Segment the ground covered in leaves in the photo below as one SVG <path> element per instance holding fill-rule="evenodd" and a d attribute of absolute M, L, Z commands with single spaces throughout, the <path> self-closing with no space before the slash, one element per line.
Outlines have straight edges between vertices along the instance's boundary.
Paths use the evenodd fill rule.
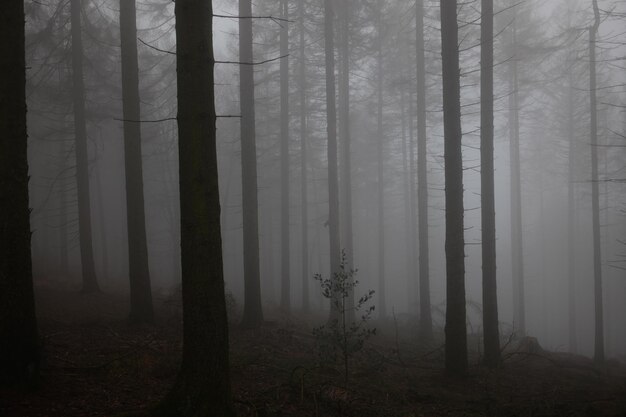
<path fill-rule="evenodd" d="M 379 329 L 377 336 L 369 340 L 362 351 L 351 358 L 348 385 L 344 380 L 341 364 L 320 356 L 312 330 L 323 318 L 283 318 L 270 312 L 266 325 L 258 331 L 244 331 L 231 326 L 231 369 L 234 400 L 238 416 L 399 416 L 626 416 L 626 366 L 615 361 L 600 369 L 585 357 L 546 352 L 533 345 L 527 346 L 511 343 L 504 353 L 504 363 L 501 369 L 490 371 L 478 366 L 480 355 L 472 352 L 470 374 L 462 380 L 443 377 L 443 350 L 440 342 L 421 346 L 415 338 L 405 338 L 402 334 L 413 334 L 410 323 L 371 323 Z M 181 350 L 179 310 L 175 299 L 158 300 L 159 321 L 154 327 L 131 327 L 126 323 L 127 299 L 109 294 L 83 295 L 70 291 L 39 290 L 36 295 L 43 350 L 42 377 L 38 390 L 30 392 L 0 389 L 0 417 L 48 417 L 111 416 L 150 409 L 162 398 L 175 379 Z"/>

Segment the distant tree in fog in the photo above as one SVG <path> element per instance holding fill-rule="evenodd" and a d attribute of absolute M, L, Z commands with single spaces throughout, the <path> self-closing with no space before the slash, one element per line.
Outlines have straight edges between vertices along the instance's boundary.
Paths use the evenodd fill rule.
<path fill-rule="evenodd" d="M 29 179 L 27 153 L 26 103 L 25 86 L 26 82 L 24 8 L 24 2 L 18 0 L 4 3 L 0 15 L 0 118 L 0 205 L 0 384 L 16 385 L 34 383 L 39 371 L 39 345 L 35 312 L 31 263 L 31 237 L 28 183 Z"/>
<path fill-rule="evenodd" d="M 230 386 L 228 329 L 224 287 L 217 157 L 215 100 L 214 93 L 214 63 L 212 31 L 212 2 L 208 0 L 177 0 L 175 7 L 177 43 L 178 124 L 179 146 L 181 226 L 183 320 L 183 347 L 181 368 L 173 388 L 161 404 L 156 415 L 189 417 L 202 416 L 234 416 Z"/>

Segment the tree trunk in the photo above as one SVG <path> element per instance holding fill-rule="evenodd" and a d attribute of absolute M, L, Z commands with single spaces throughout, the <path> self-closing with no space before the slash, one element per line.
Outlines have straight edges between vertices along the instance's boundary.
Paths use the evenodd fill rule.
<path fill-rule="evenodd" d="M 430 292 L 429 265 L 429 241 L 428 218 L 428 185 L 426 111 L 426 85 L 424 23 L 424 0 L 416 0 L 416 26 L 417 92 L 417 156 L 418 206 L 419 286 L 420 307 L 419 334 L 420 338 L 427 341 L 432 339 L 432 322 Z"/>
<path fill-rule="evenodd" d="M 493 0 L 482 0 L 481 11 L 481 188 L 482 258 L 483 280 L 482 286 L 483 296 L 484 362 L 490 368 L 496 368 L 500 362 L 500 350 L 497 293 L 496 264 L 495 196 L 494 175 L 494 138 L 493 109 L 494 105 L 493 90 Z"/>
<path fill-rule="evenodd" d="M 377 5 L 377 102 L 377 178 L 378 186 L 377 190 L 378 216 L 378 274 L 379 286 L 378 297 L 379 301 L 378 312 L 380 318 L 385 318 L 387 313 L 386 305 L 385 262 L 385 241 L 384 212 L 384 161 L 383 148 L 384 143 L 383 120 L 383 63 L 382 38 L 383 22 L 382 24 L 383 5 L 382 0 L 378 0 Z"/>
<path fill-rule="evenodd" d="M 232 405 L 229 374 L 229 347 L 226 306 L 224 289 L 216 135 L 216 117 L 214 99 L 214 59 L 212 41 L 212 2 L 207 0 L 178 0 L 175 5 L 177 48 L 179 162 L 183 312 L 183 347 L 181 368 L 172 390 L 161 405 L 159 415 L 188 417 L 205 416 L 235 416 Z"/>
<path fill-rule="evenodd" d="M 576 160 L 575 155 L 576 150 L 575 137 L 574 90 L 573 76 L 571 70 L 569 70 L 568 77 L 569 84 L 568 89 L 568 102 L 567 106 L 568 116 L 568 143 L 569 147 L 568 152 L 568 285 L 568 317 L 569 339 L 569 348 L 571 353 L 577 353 L 578 349 L 577 336 L 576 295 L 576 240 L 577 238 L 575 230 L 576 225 L 575 218 L 575 196 L 574 183 L 575 179 L 574 170 Z"/>
<path fill-rule="evenodd" d="M 124 135 L 125 170 L 128 243 L 130 290 L 130 320 L 134 322 L 153 322 L 153 311 L 145 220 L 142 162 L 141 126 L 138 122 L 141 118 L 140 105 L 136 18 L 135 0 L 120 0 L 120 29 L 122 64 L 122 79 Z"/>
<path fill-rule="evenodd" d="M 300 129 L 301 155 L 301 215 L 302 219 L 301 232 L 302 246 L 301 250 L 302 296 L 302 308 L 304 312 L 308 312 L 310 308 L 309 289 L 309 257 L 308 234 L 308 177 L 307 140 L 307 110 L 308 112 L 307 99 L 305 39 L 304 10 L 305 0 L 300 0 L 298 4 L 298 8 L 300 27 L 299 47 L 300 53 L 299 78 L 300 90 L 299 94 L 300 102 Z"/>
<path fill-rule="evenodd" d="M 594 360 L 599 363 L 604 362 L 604 331 L 602 281 L 601 250 L 601 245 L 599 203 L 598 152 L 597 117 L 597 110 L 596 51 L 595 53 L 597 32 L 600 24 L 600 18 L 597 0 L 593 0 L 593 4 L 595 20 L 593 25 L 589 30 L 589 51 L 590 73 L 590 107 L 591 117 L 590 130 L 591 164 L 592 206 L 593 249 L 594 265 L 594 287 L 595 321 L 594 356 Z"/>
<path fill-rule="evenodd" d="M 519 141 L 520 137 L 519 120 L 519 87 L 517 58 L 513 56 L 510 62 L 512 91 L 509 97 L 510 150 L 510 163 L 511 175 L 510 179 L 511 219 L 511 236 L 512 266 L 514 321 L 517 336 L 522 337 L 526 335 L 525 312 L 525 296 L 523 252 L 522 208 L 521 203 L 521 173 Z M 512 42 L 514 55 L 517 45 L 516 24 L 515 18 L 512 23 Z"/>
<path fill-rule="evenodd" d="M 244 18 L 239 18 L 239 40 L 240 62 L 240 89 L 241 123 L 242 192 L 243 233 L 244 279 L 244 311 L 241 325 L 245 328 L 257 328 L 263 323 L 263 315 L 261 299 L 259 259 L 257 164 L 255 128 L 255 102 L 253 64 L 253 51 L 252 20 L 252 5 L 251 0 L 239 0 L 239 16 Z"/>
<path fill-rule="evenodd" d="M 79 226 L 79 243 L 81 256 L 83 292 L 88 293 L 99 291 L 95 270 L 93 250 L 91 215 L 90 188 L 89 183 L 87 137 L 85 109 L 85 90 L 83 72 L 83 54 L 81 20 L 81 0 L 71 0 L 71 30 L 72 52 L 73 102 L 75 138 L 76 173 Z"/>
<path fill-rule="evenodd" d="M 281 307 L 285 312 L 289 312 L 291 308 L 290 289 L 290 232 L 289 225 L 290 221 L 289 202 L 289 59 L 287 55 L 289 54 L 289 35 L 287 22 L 282 22 L 280 32 L 280 55 L 283 56 L 280 63 L 280 143 L 281 165 Z M 281 18 L 287 20 L 289 16 L 289 4 L 288 0 L 280 0 L 281 9 L 280 14 Z"/>
<path fill-rule="evenodd" d="M 0 384 L 17 385 L 35 383 L 38 375 L 39 365 L 39 350 L 32 277 L 30 214 L 29 206 L 26 110 L 25 86 L 26 82 L 24 11 L 24 2 L 20 1 L 5 2 L 0 18 L 0 65 L 0 125 L 0 215 L 0 309 Z"/>
<path fill-rule="evenodd" d="M 334 12 L 332 0 L 324 0 L 325 49 L 326 98 L 327 134 L 328 181 L 329 207 L 328 219 L 329 233 L 330 269 L 332 278 L 339 271 L 341 258 L 339 224 L 338 166 L 337 147 L 337 121 L 336 106 L 334 29 Z M 336 298 L 331 301 L 331 310 L 330 315 L 331 319 L 338 317 Z M 338 297 L 337 293 L 333 297 Z"/>
<path fill-rule="evenodd" d="M 460 101 L 460 77 L 458 43 L 457 0 L 440 0 L 441 18 L 443 80 L 444 140 L 446 220 L 446 238 L 445 242 L 446 260 L 446 293 L 447 297 L 445 333 L 445 367 L 447 375 L 456 376 L 465 375 L 467 368 L 467 352 L 464 247 L 464 223 L 463 184 L 461 112 Z"/>

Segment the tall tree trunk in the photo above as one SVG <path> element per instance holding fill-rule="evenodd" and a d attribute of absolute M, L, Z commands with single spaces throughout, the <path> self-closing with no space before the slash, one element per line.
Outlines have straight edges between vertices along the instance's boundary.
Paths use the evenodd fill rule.
<path fill-rule="evenodd" d="M 300 90 L 299 94 L 300 104 L 300 129 L 301 157 L 301 215 L 302 219 L 301 232 L 302 245 L 301 249 L 302 299 L 302 308 L 304 312 L 308 312 L 310 308 L 309 289 L 309 253 L 308 236 L 309 232 L 308 223 L 308 174 L 307 141 L 307 110 L 308 112 L 307 100 L 305 39 L 304 8 L 305 0 L 300 0 L 298 4 L 299 24 L 300 24 L 299 45 L 300 58 L 299 71 L 299 80 Z"/>
<path fill-rule="evenodd" d="M 425 41 L 424 34 L 424 0 L 416 0 L 416 34 L 417 86 L 417 179 L 418 183 L 417 188 L 418 209 L 419 281 L 420 306 L 419 335 L 421 339 L 427 341 L 432 338 L 432 322 L 430 292 L 429 265 L 429 241 L 428 218 L 428 179 L 427 156 L 426 103 Z"/>
<path fill-rule="evenodd" d="M 578 349 L 577 336 L 576 295 L 576 242 L 577 238 L 575 228 L 576 228 L 575 213 L 575 192 L 574 187 L 575 175 L 574 176 L 576 144 L 575 140 L 574 89 L 573 76 L 570 68 L 568 71 L 568 102 L 567 106 L 568 118 L 568 205 L 568 313 L 569 347 L 571 353 L 577 353 Z"/>
<path fill-rule="evenodd" d="M 24 10 L 24 1 L 11 1 L 5 3 L 0 14 L 0 96 L 0 164 L 0 254 L 0 339 L 0 384 L 17 385 L 34 383 L 38 375 L 39 365 L 39 349 L 32 277 L 30 211 L 29 206 L 26 107 L 25 86 L 26 82 Z"/>
<path fill-rule="evenodd" d="M 95 189 L 98 218 L 97 222 L 99 234 L 99 239 L 101 243 L 102 271 L 101 269 L 102 276 L 106 278 L 109 277 L 109 261 L 107 241 L 108 241 L 107 237 L 105 215 L 103 190 L 101 176 L 102 165 L 102 160 L 96 157 L 95 168 L 96 190 Z"/>
<path fill-rule="evenodd" d="M 353 232 L 352 188 L 351 171 L 351 142 L 350 109 L 350 0 L 341 0 L 341 62 L 339 86 L 339 130 L 342 143 L 342 161 L 341 165 L 342 189 L 342 195 L 344 199 L 344 204 L 341 222 L 343 230 L 343 248 L 346 258 L 346 269 L 351 270 L 354 265 Z M 346 302 L 348 313 L 348 319 L 351 323 L 354 319 L 354 290 L 350 288 Z"/>
<path fill-rule="evenodd" d="M 241 140 L 242 174 L 243 249 L 244 263 L 244 310 L 241 324 L 245 328 L 257 328 L 263 323 L 263 315 L 261 299 L 259 257 L 258 197 L 257 178 L 257 163 L 255 129 L 255 101 L 253 63 L 252 9 L 252 0 L 239 0 L 239 33 L 240 71 Z"/>
<path fill-rule="evenodd" d="M 456 376 L 465 375 L 467 368 L 466 302 L 465 295 L 464 232 L 463 174 L 461 141 L 462 137 L 461 122 L 459 53 L 458 45 L 457 0 L 440 0 L 441 18 L 443 83 L 444 137 L 446 224 L 446 238 L 445 242 L 446 260 L 446 293 L 447 297 L 445 333 L 445 368 L 448 375 Z"/>
<path fill-rule="evenodd" d="M 509 98 L 510 149 L 510 164 L 511 174 L 510 178 L 511 230 L 512 272 L 513 287 L 514 325 L 517 331 L 517 336 L 522 337 L 526 335 L 525 312 L 525 296 L 523 250 L 522 212 L 521 199 L 521 173 L 519 141 L 520 137 L 519 114 L 519 93 L 518 64 L 517 57 L 514 55 L 510 62 L 511 80 L 510 79 L 512 92 Z M 516 22 L 514 17 L 512 25 L 512 37 L 513 53 L 516 53 L 517 45 Z"/>
<path fill-rule="evenodd" d="M 175 5 L 177 48 L 179 162 L 183 312 L 183 347 L 181 368 L 172 390 L 161 405 L 158 415 L 187 417 L 204 416 L 219 416 L 230 417 L 235 415 L 232 405 L 229 375 L 229 347 L 226 306 L 224 288 L 216 136 L 216 117 L 214 99 L 214 60 L 212 40 L 212 2 L 208 0 L 178 0 Z"/>
<path fill-rule="evenodd" d="M 120 29 L 122 64 L 122 79 L 125 167 L 126 196 L 129 266 L 130 290 L 130 320 L 134 322 L 153 322 L 153 309 L 149 268 L 145 218 L 142 161 L 141 126 L 138 122 L 141 118 L 140 105 L 138 58 L 137 53 L 137 37 L 135 0 L 120 0 Z"/>
<path fill-rule="evenodd" d="M 79 226 L 79 243 L 81 256 L 83 292 L 87 293 L 99 291 L 94 262 L 92 235 L 91 210 L 88 164 L 87 133 L 85 111 L 85 90 L 83 72 L 83 52 L 81 22 L 81 0 L 71 0 L 71 31 L 72 51 L 73 103 L 75 139 L 76 173 Z"/>
<path fill-rule="evenodd" d="M 595 17 L 594 23 L 589 30 L 589 51 L 590 73 L 590 110 L 591 114 L 590 133 L 591 159 L 592 205 L 593 250 L 594 264 L 595 337 L 594 340 L 594 360 L 600 363 L 604 361 L 604 331 L 602 281 L 601 250 L 600 220 L 599 207 L 598 158 L 597 113 L 597 102 L 596 57 L 596 39 L 598 30 L 600 23 L 600 15 L 597 0 L 593 0 L 594 17 Z"/>
<path fill-rule="evenodd" d="M 487 367 L 496 368 L 500 362 L 500 349 L 497 295 L 496 262 L 495 198 L 494 173 L 494 135 L 493 112 L 494 103 L 493 92 L 493 0 L 482 0 L 481 11 L 481 214 L 482 230 L 483 308 L 484 348 L 484 360 Z"/>
<path fill-rule="evenodd" d="M 337 148 L 337 122 L 336 105 L 334 29 L 334 12 L 332 0 L 324 0 L 325 47 L 326 102 L 327 130 L 328 187 L 329 199 L 329 211 L 328 215 L 329 237 L 330 266 L 331 276 L 339 272 L 341 257 L 339 223 L 338 165 Z M 336 297 L 331 303 L 331 310 L 330 315 L 331 319 L 337 318 Z M 340 296 L 334 293 L 333 297 Z"/>
<path fill-rule="evenodd" d="M 290 221 L 289 202 L 289 59 L 287 55 L 289 54 L 289 36 L 287 20 L 289 16 L 289 4 L 288 0 L 280 0 L 281 9 L 280 14 L 281 18 L 286 20 L 282 22 L 280 33 L 280 54 L 282 57 L 280 64 L 280 143 L 281 165 L 281 307 L 285 312 L 289 312 L 291 308 L 290 287 L 290 230 L 289 225 Z"/>
<path fill-rule="evenodd" d="M 382 0 L 378 0 L 377 3 L 377 76 L 377 177 L 378 186 L 377 190 L 378 216 L 378 270 L 379 290 L 378 294 L 379 304 L 378 313 L 380 318 L 385 318 L 387 313 L 386 308 L 385 259 L 385 241 L 384 212 L 384 165 L 383 144 L 384 140 L 383 123 L 383 61 L 382 40 L 383 22 L 382 24 L 383 5 Z"/>

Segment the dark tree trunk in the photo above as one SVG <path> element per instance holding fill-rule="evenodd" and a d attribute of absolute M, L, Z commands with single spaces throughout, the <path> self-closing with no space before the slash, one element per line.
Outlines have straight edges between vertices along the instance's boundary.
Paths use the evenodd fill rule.
<path fill-rule="evenodd" d="M 575 195 L 574 183 L 575 179 L 574 170 L 576 160 L 575 155 L 576 151 L 574 101 L 574 89 L 573 76 L 570 68 L 568 75 L 569 86 L 568 87 L 568 143 L 569 147 L 568 152 L 568 317 L 569 339 L 569 348 L 571 353 L 577 353 L 578 349 L 577 336 L 576 293 L 576 266 L 575 251 L 577 238 L 575 229 L 576 225 L 575 216 Z"/>
<path fill-rule="evenodd" d="M 39 367 L 39 351 L 31 266 L 31 241 L 28 178 L 26 107 L 25 87 L 26 83 L 24 9 L 24 1 L 9 1 L 4 4 L 0 17 L 0 102 L 0 204 L 0 298 L 0 384 L 17 385 L 36 383 Z"/>
<path fill-rule="evenodd" d="M 493 92 L 493 0 L 482 0 L 481 11 L 481 185 L 482 259 L 483 281 L 482 285 L 483 299 L 484 358 L 485 363 L 488 367 L 495 368 L 500 364 L 500 350 L 497 293 L 496 264 L 495 194 L 494 179 L 494 135 L 493 112 L 494 103 Z"/>
<path fill-rule="evenodd" d="M 446 238 L 445 242 L 446 260 L 446 297 L 447 295 L 445 334 L 445 367 L 447 375 L 460 376 L 465 375 L 467 368 L 466 301 L 465 296 L 464 233 L 463 175 L 461 138 L 462 140 L 460 96 L 460 76 L 458 43 L 457 0 L 440 0 L 441 16 L 443 83 L 444 137 L 446 224 Z"/>
<path fill-rule="evenodd" d="M 122 68 L 125 168 L 128 242 L 130 291 L 130 320 L 134 322 L 153 322 L 153 312 L 146 232 L 143 186 L 141 133 L 140 114 L 139 75 L 138 68 L 137 45 L 136 13 L 135 0 L 120 0 L 120 20 Z"/>
<path fill-rule="evenodd" d="M 216 137 L 216 117 L 214 99 L 214 59 L 212 41 L 212 2 L 208 0 L 178 0 L 175 5 L 177 48 L 179 163 L 183 314 L 183 348 L 181 369 L 172 390 L 158 409 L 163 417 L 235 416 L 232 405 L 229 374 L 229 348 L 227 318 L 224 289 Z"/>
<path fill-rule="evenodd" d="M 420 308 L 419 333 L 420 338 L 427 341 L 432 338 L 432 322 L 430 292 L 429 265 L 429 242 L 428 219 L 428 185 L 426 119 L 426 82 L 425 59 L 424 18 L 424 0 L 416 0 L 416 29 L 417 83 L 417 169 L 418 209 L 419 285 Z"/>
<path fill-rule="evenodd" d="M 385 260 L 384 193 L 384 157 L 383 153 L 384 149 L 383 114 L 383 38 L 383 21 L 382 23 L 383 5 L 382 0 L 378 0 L 377 5 L 377 68 L 377 176 L 378 185 L 377 192 L 377 204 L 378 246 L 378 279 L 379 283 L 378 296 L 379 303 L 378 312 L 380 318 L 385 318 L 387 313 L 386 302 Z"/>
<path fill-rule="evenodd" d="M 259 259 L 258 192 L 257 185 L 257 163 L 255 129 L 255 102 L 253 64 L 253 49 L 252 18 L 240 18 L 239 23 L 239 40 L 240 62 L 245 64 L 240 67 L 241 140 L 242 178 L 243 245 L 244 267 L 244 310 L 241 324 L 245 328 L 257 328 L 263 323 L 263 315 L 261 297 Z M 252 17 L 252 5 L 251 0 L 239 0 L 239 17 Z"/>
<path fill-rule="evenodd" d="M 510 62 L 511 78 L 511 94 L 509 98 L 510 149 L 510 163 L 511 175 L 510 180 L 511 220 L 511 248 L 513 291 L 514 325 L 518 337 L 522 337 L 526 335 L 525 312 L 525 293 L 523 251 L 522 211 L 521 198 L 521 171 L 519 142 L 520 138 L 519 113 L 519 87 L 517 59 L 514 55 Z M 517 44 L 516 23 L 515 18 L 512 23 L 512 35 L 513 55 L 517 52 Z"/>
<path fill-rule="evenodd" d="M 281 307 L 285 312 L 289 312 L 291 308 L 290 283 L 290 239 L 289 184 L 289 59 L 287 55 L 289 54 L 289 35 L 287 22 L 282 22 L 280 33 L 280 55 L 283 56 L 280 63 L 280 143 L 281 165 Z M 281 18 L 287 20 L 289 16 L 289 4 L 288 0 L 280 0 L 281 9 L 280 14 Z"/>
<path fill-rule="evenodd" d="M 597 33 L 600 23 L 600 15 L 597 0 L 593 0 L 593 6 L 595 19 L 593 25 L 589 30 L 589 51 L 590 73 L 590 110 L 591 114 L 590 133 L 591 159 L 592 207 L 593 248 L 594 266 L 595 335 L 594 342 L 594 360 L 599 363 L 603 362 L 605 357 L 604 348 L 604 331 L 603 306 L 601 252 L 601 246 L 599 196 L 598 167 L 598 151 L 597 116 L 597 94 L 596 90 L 597 86 L 596 75 L 596 41 Z"/>
<path fill-rule="evenodd" d="M 339 271 L 341 257 L 339 223 L 338 167 L 337 146 L 337 122 L 336 105 L 334 29 L 334 12 L 332 0 L 324 0 L 325 44 L 326 102 L 327 130 L 328 185 L 329 199 L 329 211 L 328 215 L 329 235 L 330 269 L 332 276 Z M 338 313 L 335 302 L 331 301 L 331 318 L 335 318 Z"/>
<path fill-rule="evenodd" d="M 79 243 L 81 256 L 83 292 L 87 293 L 99 291 L 95 270 L 93 250 L 90 193 L 88 163 L 87 135 L 85 109 L 85 90 L 83 72 L 83 52 L 81 22 L 81 0 L 71 0 L 71 30 L 72 52 L 73 102 L 75 138 L 76 173 L 79 227 Z"/>
<path fill-rule="evenodd" d="M 308 177 L 307 140 L 307 110 L 308 112 L 307 99 L 305 40 L 304 7 L 305 0 L 300 0 L 298 6 L 299 20 L 300 24 L 299 45 L 300 54 L 299 75 L 299 80 L 300 90 L 299 94 L 300 104 L 300 129 L 301 155 L 301 214 L 302 218 L 301 233 L 302 244 L 301 253 L 302 258 L 301 262 L 302 286 L 302 307 L 304 312 L 308 312 L 310 307 L 309 292 L 309 256 L 308 233 Z"/>

